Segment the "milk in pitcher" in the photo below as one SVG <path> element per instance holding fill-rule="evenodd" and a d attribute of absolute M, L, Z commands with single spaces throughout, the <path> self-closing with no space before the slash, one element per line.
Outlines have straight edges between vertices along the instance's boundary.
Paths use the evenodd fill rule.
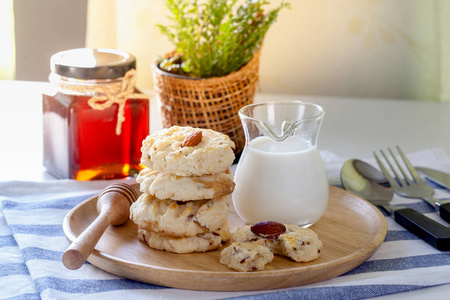
<path fill-rule="evenodd" d="M 326 175 L 320 155 L 316 146 L 305 140 L 294 137 L 289 138 L 283 141 L 277 141 L 265 136 L 254 138 L 245 148 L 236 171 L 235 179 L 236 185 L 233 195 L 233 203 L 240 217 L 249 223 L 256 223 L 261 221 L 268 220 L 284 223 L 296 224 L 307 227 L 315 223 L 321 217 L 325 210 L 328 202 L 328 184 Z"/>

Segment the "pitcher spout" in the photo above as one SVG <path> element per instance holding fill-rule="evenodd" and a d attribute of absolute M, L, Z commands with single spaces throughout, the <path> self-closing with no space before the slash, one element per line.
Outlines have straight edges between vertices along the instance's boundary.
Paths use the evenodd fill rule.
<path fill-rule="evenodd" d="M 267 134 L 267 136 L 271 137 L 273 140 L 281 142 L 294 135 L 296 130 L 301 124 L 301 122 L 292 120 L 293 119 L 287 118 L 282 122 L 280 130 L 274 130 L 275 128 L 264 122 L 261 122 L 262 126 L 265 130 Z M 275 133 L 280 131 L 280 134 Z"/>
<path fill-rule="evenodd" d="M 263 136 L 268 137 L 277 142 L 282 142 L 294 136 L 298 137 L 314 145 L 316 144 L 317 139 L 324 113 L 323 109 L 319 106 L 311 103 L 307 103 L 299 101 L 290 101 L 288 102 L 282 102 L 255 104 L 244 107 L 239 112 L 246 138 L 247 144 L 256 137 Z"/>

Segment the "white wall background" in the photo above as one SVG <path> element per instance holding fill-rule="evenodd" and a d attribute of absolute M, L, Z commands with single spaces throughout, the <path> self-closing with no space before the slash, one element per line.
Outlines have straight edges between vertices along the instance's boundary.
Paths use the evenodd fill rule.
<path fill-rule="evenodd" d="M 314 95 L 322 95 L 432 100 L 450 100 L 450 0 L 290 0 L 292 9 L 281 11 L 278 20 L 268 32 L 262 53 L 260 71 L 260 84 L 262 92 Z M 47 80 L 50 56 L 57 51 L 84 46 L 118 48 L 136 54 L 138 61 L 138 87 L 153 88 L 151 65 L 158 56 L 174 48 L 159 31 L 154 24 L 165 23 L 168 12 L 163 0 L 14 0 L 16 18 L 17 80 Z M 271 0 L 271 6 L 277 6 L 282 0 Z"/>
<path fill-rule="evenodd" d="M 261 57 L 260 80 L 262 92 L 365 97 L 431 100 L 450 100 L 450 47 L 450 0 L 290 0 L 292 9 L 281 11 L 277 22 L 268 32 Z M 165 17 L 168 13 L 163 0 L 136 0 L 131 2 L 126 0 L 89 0 L 88 32 L 87 41 L 89 46 L 103 46 L 116 47 L 134 53 L 138 58 L 139 87 L 152 88 L 151 63 L 160 55 L 173 48 L 159 32 L 155 24 L 165 22 Z M 116 25 L 112 30 L 98 15 L 106 6 L 116 17 Z M 271 6 L 277 6 L 282 0 L 271 0 Z"/>
<path fill-rule="evenodd" d="M 87 14 L 87 0 L 14 0 L 15 33 L 16 55 L 16 80 L 47 81 L 50 70 L 50 57 L 56 52 L 73 48 L 85 47 L 85 43 Z"/>

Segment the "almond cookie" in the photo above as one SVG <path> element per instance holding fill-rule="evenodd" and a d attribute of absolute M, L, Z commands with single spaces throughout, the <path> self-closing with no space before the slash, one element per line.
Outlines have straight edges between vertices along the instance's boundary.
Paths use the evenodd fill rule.
<path fill-rule="evenodd" d="M 232 164 L 235 158 L 233 150 L 235 146 L 233 141 L 226 135 L 212 130 L 189 127 L 174 126 L 169 128 L 158 131 L 150 135 L 143 141 L 141 163 L 145 166 L 159 172 L 172 174 L 180 176 L 200 176 L 208 174 L 213 174 L 225 172 Z"/>
<path fill-rule="evenodd" d="M 234 242 L 229 246 L 224 249 L 221 253 L 220 262 L 225 265 L 232 269 L 242 272 L 256 271 L 263 270 L 266 264 L 272 262 L 274 256 L 271 249 L 257 243 L 248 242 L 244 242 L 240 243 Z"/>
<path fill-rule="evenodd" d="M 152 248 L 159 250 L 164 250 L 168 252 L 180 253 L 206 252 L 220 248 L 221 244 L 229 240 L 229 228 L 226 222 L 221 228 L 213 232 L 202 233 L 195 236 L 191 236 L 180 238 L 172 238 L 164 236 L 159 233 L 148 231 L 141 229 L 138 230 L 138 238 Z"/>
<path fill-rule="evenodd" d="M 234 242 L 255 242 L 258 244 L 264 245 L 272 249 L 274 254 L 279 255 L 286 256 L 298 262 L 306 262 L 314 260 L 318 258 L 320 254 L 320 250 L 323 245 L 314 231 L 308 228 L 303 228 L 297 225 L 291 224 L 285 224 L 286 231 L 273 238 L 269 238 L 256 234 L 252 230 L 252 226 L 249 225 L 239 228 L 231 234 L 231 237 Z"/>
<path fill-rule="evenodd" d="M 166 199 L 184 201 L 209 199 L 222 197 L 230 194 L 233 192 L 235 184 L 233 180 L 233 175 L 228 168 L 225 172 L 211 175 L 195 176 L 189 177 L 181 176 L 165 173 L 161 173 L 145 167 L 139 174 L 136 180 L 140 185 L 140 190 L 144 193 L 152 195 L 161 200 L 168 200 Z"/>
<path fill-rule="evenodd" d="M 130 219 L 137 224 L 140 229 L 159 233 L 164 236 L 171 237 L 178 237 L 195 236 L 199 234 L 216 231 L 226 222 L 228 215 L 228 203 L 230 200 L 230 196 L 226 196 L 219 198 L 208 200 L 189 201 L 185 202 L 170 200 L 161 200 L 153 196 L 147 194 L 143 194 L 130 206 Z"/>

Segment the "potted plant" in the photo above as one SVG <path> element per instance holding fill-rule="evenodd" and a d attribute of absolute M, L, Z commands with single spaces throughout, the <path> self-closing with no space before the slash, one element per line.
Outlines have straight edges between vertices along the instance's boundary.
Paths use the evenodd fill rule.
<path fill-rule="evenodd" d="M 160 98 L 163 126 L 168 127 L 175 125 L 190 126 L 213 129 L 229 135 L 236 145 L 236 154 L 238 157 L 244 147 L 245 139 L 238 114 L 239 108 L 252 103 L 258 79 L 259 59 L 262 43 L 267 30 L 275 21 L 280 10 L 289 5 L 284 2 L 272 10 L 265 13 L 264 7 L 269 1 L 247 0 L 241 5 L 237 5 L 237 0 L 167 0 L 166 4 L 170 12 L 170 25 L 158 25 L 161 31 L 175 45 L 175 51 L 166 54 L 153 65 L 153 72 L 156 92 Z"/>

